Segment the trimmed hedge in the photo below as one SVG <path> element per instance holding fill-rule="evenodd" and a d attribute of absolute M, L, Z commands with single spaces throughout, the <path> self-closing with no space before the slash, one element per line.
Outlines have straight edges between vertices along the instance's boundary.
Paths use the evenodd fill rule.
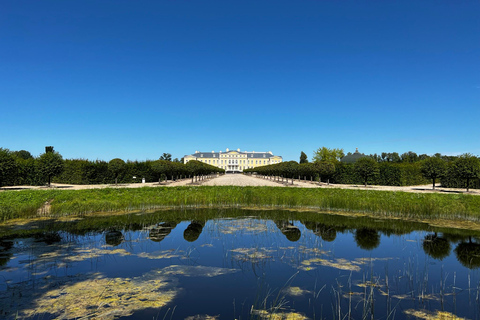
<path fill-rule="evenodd" d="M 420 163 L 394 163 L 384 162 L 379 164 L 379 174 L 372 179 L 371 184 L 377 185 L 394 186 L 404 186 L 415 185 L 428 184 L 431 182 L 423 176 L 420 169 Z M 363 182 L 361 178 L 356 173 L 354 169 L 354 164 L 348 164 L 340 162 L 335 165 L 335 172 L 332 178 L 331 182 L 341 184 L 362 184 Z"/>
<path fill-rule="evenodd" d="M 453 188 L 459 188 L 463 189 L 466 188 L 466 181 L 463 179 L 456 177 L 455 173 L 453 169 L 453 162 L 449 162 L 447 171 L 446 175 L 442 178 L 440 180 L 442 187 Z M 480 189 L 480 179 L 472 179 L 469 184 L 469 188 L 476 189 Z"/>

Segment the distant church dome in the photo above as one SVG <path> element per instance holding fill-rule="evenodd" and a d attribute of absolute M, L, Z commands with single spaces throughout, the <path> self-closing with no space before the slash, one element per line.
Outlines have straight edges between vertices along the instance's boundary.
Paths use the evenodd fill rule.
<path fill-rule="evenodd" d="M 344 163 L 353 163 L 357 161 L 357 160 L 361 158 L 366 157 L 366 155 L 358 151 L 358 148 L 356 148 L 356 151 L 352 154 L 347 155 L 343 157 L 340 161 Z"/>

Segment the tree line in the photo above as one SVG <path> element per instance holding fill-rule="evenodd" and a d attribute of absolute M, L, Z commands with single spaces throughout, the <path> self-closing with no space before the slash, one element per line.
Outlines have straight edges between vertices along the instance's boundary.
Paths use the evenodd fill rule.
<path fill-rule="evenodd" d="M 51 182 L 71 184 L 98 184 L 129 183 L 140 182 L 144 178 L 146 182 L 152 182 L 185 178 L 208 175 L 212 173 L 224 173 L 223 169 L 198 161 L 189 161 L 186 165 L 177 159 L 172 160 L 170 153 L 165 153 L 157 160 L 135 161 L 125 161 L 119 158 L 113 159 L 108 162 L 100 160 L 70 159 L 64 160 L 62 156 L 51 147 L 46 147 L 45 153 L 37 157 L 33 157 L 30 152 L 24 150 L 16 151 L 0 148 L 0 186 L 29 185 L 50 185 Z"/>
<path fill-rule="evenodd" d="M 301 151 L 299 163 L 292 161 L 244 170 L 244 172 L 255 173 L 266 176 L 320 181 L 344 184 L 370 184 L 396 186 L 417 185 L 431 183 L 434 189 L 437 182 L 441 182 L 443 187 L 466 188 L 468 192 L 470 188 L 480 188 L 480 159 L 474 155 L 468 154 L 457 156 L 443 156 L 438 153 L 432 156 L 420 155 L 410 151 L 400 155 L 396 153 L 386 153 L 370 155 L 362 155 L 353 163 L 342 162 L 341 159 L 346 156 L 342 149 L 331 149 L 323 147 L 314 152 L 313 162 L 309 162 L 305 153 Z"/>

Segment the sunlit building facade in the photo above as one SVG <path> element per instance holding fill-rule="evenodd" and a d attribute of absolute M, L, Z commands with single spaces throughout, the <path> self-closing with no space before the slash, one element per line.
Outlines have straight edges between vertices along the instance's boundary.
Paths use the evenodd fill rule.
<path fill-rule="evenodd" d="M 240 151 L 240 149 L 234 150 L 230 150 L 227 148 L 225 152 L 220 151 L 218 152 L 213 151 L 209 152 L 201 152 L 197 151 L 193 154 L 184 156 L 184 163 L 187 163 L 192 160 L 196 160 L 202 162 L 218 167 L 232 173 L 243 172 L 243 170 L 282 162 L 282 157 L 274 155 L 271 151 L 267 152 L 244 151 Z"/>

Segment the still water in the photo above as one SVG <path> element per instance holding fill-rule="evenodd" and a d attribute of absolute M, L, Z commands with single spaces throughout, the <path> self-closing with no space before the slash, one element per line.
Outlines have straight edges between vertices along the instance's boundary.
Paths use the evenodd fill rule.
<path fill-rule="evenodd" d="M 110 217 L 86 217 L 74 219 L 21 222 L 0 228 L 0 318 L 11 319 L 304 319 L 456 319 L 453 315 L 468 319 L 479 319 L 480 237 L 478 233 L 450 228 L 436 228 L 426 224 L 312 213 L 242 210 L 221 210 L 171 211 Z"/>

